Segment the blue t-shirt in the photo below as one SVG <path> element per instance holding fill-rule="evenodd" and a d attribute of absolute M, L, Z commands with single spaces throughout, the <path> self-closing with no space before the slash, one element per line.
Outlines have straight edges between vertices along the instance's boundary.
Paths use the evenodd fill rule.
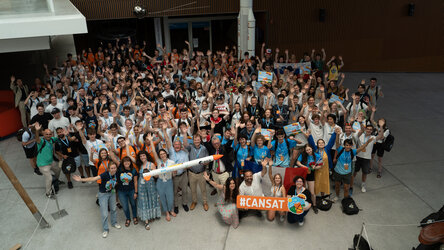
<path fill-rule="evenodd" d="M 255 144 L 253 151 L 253 155 L 256 162 L 264 160 L 264 158 L 271 158 L 271 154 L 269 149 L 267 148 L 269 147 L 264 146 L 261 148 L 260 148 L 256 145 Z"/>
<path fill-rule="evenodd" d="M 241 147 L 242 146 L 238 143 L 235 147 L 233 141 L 232 146 L 237 153 L 236 154 L 237 158 L 237 162 L 240 164 L 242 161 L 243 160 L 247 160 L 245 159 L 252 155 L 252 151 L 250 147 L 247 144 L 245 148 Z"/>
<path fill-rule="evenodd" d="M 344 150 L 338 159 L 336 165 L 334 169 L 337 173 L 343 175 L 350 174 L 352 171 L 352 157 L 351 152 L 352 150 L 355 157 L 357 153 L 356 149 L 351 149 L 351 151 L 347 151 Z M 342 146 L 337 149 L 338 155 L 343 148 Z M 346 170 L 344 166 L 344 164 L 348 164 L 348 169 Z"/>
<path fill-rule="evenodd" d="M 303 158 L 302 154 L 298 157 L 297 161 L 301 162 L 303 165 L 308 167 L 312 170 L 317 163 L 322 162 L 322 159 L 318 153 L 315 153 L 316 160 L 312 155 L 308 155 L 307 160 L 307 162 L 303 162 Z"/>
<path fill-rule="evenodd" d="M 284 141 L 276 146 L 277 140 L 273 140 L 271 143 L 271 150 L 275 150 L 275 157 L 274 161 L 273 166 L 280 166 L 285 168 L 289 167 L 290 161 L 290 157 L 288 153 L 289 151 L 287 144 L 284 138 Z M 288 145 L 290 149 L 296 147 L 297 143 L 296 141 L 289 139 L 285 139 L 288 141 Z"/>

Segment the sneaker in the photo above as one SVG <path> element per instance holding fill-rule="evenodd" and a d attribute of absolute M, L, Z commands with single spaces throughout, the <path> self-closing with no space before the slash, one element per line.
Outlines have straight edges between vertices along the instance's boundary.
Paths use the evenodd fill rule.
<path fill-rule="evenodd" d="M 71 189 L 73 188 L 73 186 L 72 182 L 68 182 L 68 188 Z"/>
<path fill-rule="evenodd" d="M 353 188 L 349 188 L 349 196 L 352 196 L 353 192 Z"/>
<path fill-rule="evenodd" d="M 116 224 L 113 225 L 113 227 L 117 229 L 121 229 L 122 228 L 121 225 L 116 223 Z"/>
<path fill-rule="evenodd" d="M 361 186 L 361 190 L 364 194 L 366 191 L 366 184 L 364 183 L 363 182 Z"/>
<path fill-rule="evenodd" d="M 286 216 L 282 215 L 280 217 L 280 222 L 284 222 L 285 221 L 285 217 Z"/>
<path fill-rule="evenodd" d="M 34 170 L 34 172 L 36 175 L 40 175 L 41 177 L 42 174 L 37 166 Z"/>
<path fill-rule="evenodd" d="M 49 193 L 51 194 L 46 194 L 46 197 L 51 199 L 55 199 L 55 196 L 53 192 Z"/>
<path fill-rule="evenodd" d="M 189 207 L 185 204 L 184 206 L 183 204 L 183 210 L 184 208 L 185 212 L 188 212 L 189 211 Z"/>
<path fill-rule="evenodd" d="M 337 202 L 338 200 L 338 196 L 335 196 L 332 200 L 333 202 Z"/>
<path fill-rule="evenodd" d="M 318 214 L 318 208 L 316 206 L 312 206 L 312 208 L 315 214 Z"/>
<path fill-rule="evenodd" d="M 299 226 L 303 226 L 304 225 L 304 221 L 300 222 L 298 222 Z"/>
<path fill-rule="evenodd" d="M 178 207 L 174 207 L 174 213 L 177 214 L 179 213 L 179 211 Z"/>
<path fill-rule="evenodd" d="M 102 237 L 105 238 L 108 236 L 108 231 L 104 231 L 102 234 Z"/>

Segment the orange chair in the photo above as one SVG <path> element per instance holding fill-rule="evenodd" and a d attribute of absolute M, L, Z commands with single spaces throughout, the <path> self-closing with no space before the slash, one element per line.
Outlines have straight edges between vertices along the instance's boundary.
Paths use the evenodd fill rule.
<path fill-rule="evenodd" d="M 0 90 L 0 138 L 2 138 L 12 134 L 18 131 L 22 126 L 20 112 L 14 105 L 14 93 L 10 90 Z"/>

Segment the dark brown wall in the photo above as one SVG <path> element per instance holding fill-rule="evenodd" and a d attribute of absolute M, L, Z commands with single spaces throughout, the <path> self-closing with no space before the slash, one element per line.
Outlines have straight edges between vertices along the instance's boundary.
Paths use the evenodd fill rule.
<path fill-rule="evenodd" d="M 412 17 L 407 15 L 408 9 L 407 5 L 412 0 L 342 0 L 254 0 L 254 11 L 266 13 L 260 17 L 266 19 L 265 41 L 270 48 L 280 47 L 282 51 L 287 48 L 301 58 L 303 52 L 309 52 L 313 48 L 319 50 L 324 46 L 328 57 L 342 55 L 345 63 L 344 71 L 373 71 L 388 72 L 395 71 L 416 72 L 421 71 L 440 72 L 444 71 L 444 50 L 442 46 L 444 42 L 444 1 L 438 0 L 425 0 L 415 2 L 415 11 Z M 149 12 L 159 11 L 192 2 L 192 0 L 160 1 L 110 0 L 71 0 L 88 20 L 126 18 L 133 17 L 132 8 L 138 3 L 144 3 Z M 168 15 L 173 16 L 233 13 L 239 12 L 239 0 L 198 0 L 196 5 L 191 5 L 183 8 L 191 8 L 195 6 L 209 6 L 201 9 L 191 9 L 173 12 L 167 12 L 149 15 L 156 16 Z M 326 9 L 326 22 L 319 22 L 319 8 Z M 261 49 L 259 43 L 256 49 Z"/>

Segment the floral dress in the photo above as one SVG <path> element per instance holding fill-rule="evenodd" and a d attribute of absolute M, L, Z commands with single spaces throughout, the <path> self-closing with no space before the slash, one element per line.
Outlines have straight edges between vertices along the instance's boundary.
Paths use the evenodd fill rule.
<path fill-rule="evenodd" d="M 225 223 L 232 225 L 233 228 L 237 228 L 239 224 L 239 220 L 238 211 L 235 203 L 227 202 L 224 197 L 224 193 L 222 193 L 217 204 L 217 206 L 218 210 L 222 217 Z"/>
<path fill-rule="evenodd" d="M 161 210 L 159 200 L 159 196 L 156 188 L 155 179 L 151 178 L 148 182 L 143 179 L 143 172 L 146 168 L 149 172 L 154 165 L 154 163 L 150 162 L 146 162 L 140 169 L 140 176 L 138 185 L 138 206 L 137 204 L 139 218 L 144 221 L 159 218 L 161 217 Z"/>

